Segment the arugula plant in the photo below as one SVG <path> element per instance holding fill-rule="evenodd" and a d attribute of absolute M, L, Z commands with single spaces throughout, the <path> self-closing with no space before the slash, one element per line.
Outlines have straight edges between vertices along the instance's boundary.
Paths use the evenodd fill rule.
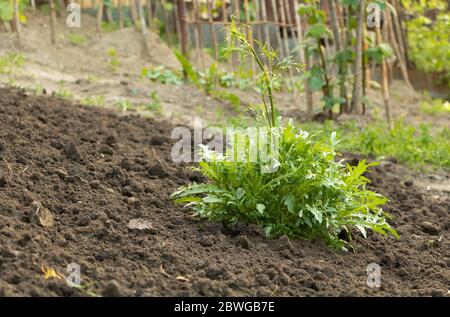
<path fill-rule="evenodd" d="M 366 237 L 368 228 L 382 234 L 391 234 L 398 238 L 397 232 L 386 222 L 387 215 L 380 207 L 388 200 L 381 195 L 369 190 L 365 186 L 369 181 L 364 175 L 368 168 L 375 165 L 361 160 L 357 166 L 350 166 L 335 160 L 337 143 L 336 134 L 332 133 L 330 142 L 321 142 L 318 135 L 311 135 L 295 126 L 291 121 L 284 123 L 276 116 L 276 107 L 273 92 L 273 86 L 281 77 L 283 72 L 292 66 L 299 67 L 289 59 L 279 60 L 277 52 L 256 41 L 256 49 L 234 23 L 229 28 L 229 43 L 228 54 L 237 52 L 242 60 L 252 58 L 259 67 L 260 71 L 258 82 L 261 94 L 261 105 L 256 111 L 259 124 L 265 142 L 257 142 L 258 149 L 263 144 L 273 144 L 274 136 L 278 141 L 278 147 L 269 153 L 271 161 L 276 168 L 270 173 L 263 172 L 267 162 L 260 157 L 255 161 L 251 160 L 252 142 L 248 136 L 240 132 L 232 141 L 233 148 L 240 144 L 239 151 L 227 151 L 225 155 L 209 149 L 205 146 L 200 146 L 202 160 L 196 169 L 209 180 L 205 185 L 195 183 L 182 187 L 171 195 L 175 201 L 193 207 L 195 212 L 202 217 L 231 226 L 239 221 L 261 225 L 269 237 L 284 235 L 295 238 L 311 239 L 320 237 L 333 246 L 346 249 L 347 242 L 339 238 L 344 231 L 349 238 L 354 228 Z M 262 63 L 263 57 L 270 62 L 271 68 Z"/>

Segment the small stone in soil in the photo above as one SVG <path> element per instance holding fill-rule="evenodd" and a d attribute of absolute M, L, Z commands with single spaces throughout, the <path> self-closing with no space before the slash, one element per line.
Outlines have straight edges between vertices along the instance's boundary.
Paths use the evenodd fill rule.
<path fill-rule="evenodd" d="M 113 153 L 113 149 L 109 146 L 105 144 L 103 145 L 99 148 L 99 152 L 102 154 L 108 155 L 112 155 Z"/>
<path fill-rule="evenodd" d="M 97 180 L 93 180 L 95 181 L 91 181 L 89 184 L 92 189 L 98 189 L 100 186 L 100 182 Z"/>
<path fill-rule="evenodd" d="M 102 292 L 102 296 L 105 297 L 121 297 L 123 294 L 119 285 L 116 281 L 113 280 L 109 282 L 103 290 Z"/>
<path fill-rule="evenodd" d="M 424 221 L 420 223 L 420 227 L 422 230 L 424 232 L 431 235 L 438 235 L 441 230 L 439 226 L 431 222 L 427 221 Z"/>
<path fill-rule="evenodd" d="M 240 235 L 237 239 L 237 245 L 241 246 L 243 248 L 248 250 L 252 248 L 251 247 L 252 245 L 247 236 L 243 235 Z"/>
<path fill-rule="evenodd" d="M 81 156 L 77 148 L 74 143 L 70 143 L 66 145 L 63 150 L 63 154 L 69 159 L 75 161 L 79 161 L 81 160 Z"/>
<path fill-rule="evenodd" d="M 151 223 L 147 220 L 139 218 L 134 219 L 130 220 L 127 226 L 131 231 L 136 232 L 144 232 L 152 234 L 157 232 L 156 231 L 153 227 Z"/>

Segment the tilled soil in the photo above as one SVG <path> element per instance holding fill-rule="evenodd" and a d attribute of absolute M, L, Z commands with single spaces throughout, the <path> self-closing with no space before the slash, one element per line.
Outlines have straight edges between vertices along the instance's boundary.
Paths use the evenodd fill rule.
<path fill-rule="evenodd" d="M 268 240 L 256 226 L 237 225 L 233 230 L 225 230 L 221 225 L 193 217 L 190 211 L 172 203 L 168 195 L 180 185 L 203 179 L 182 165 L 173 163 L 170 158 L 171 145 L 170 134 L 171 128 L 168 124 L 134 116 L 121 116 L 105 110 L 76 106 L 57 98 L 27 96 L 23 91 L 0 90 L 0 294 L 8 296 L 83 296 L 88 294 L 135 296 L 354 296 L 393 295 L 448 296 L 450 281 L 449 215 L 450 200 L 423 192 L 411 182 L 403 182 L 400 166 L 389 161 L 377 167 L 368 176 L 372 181 L 371 188 L 387 196 L 391 200 L 385 208 L 394 218 L 391 222 L 401 235 L 401 240 L 370 234 L 367 240 L 361 237 L 355 239 L 356 252 L 344 252 L 328 248 L 320 241 L 295 241 L 282 237 L 276 240 Z M 69 287 L 61 278 L 44 276 L 43 269 L 53 268 L 60 274 L 67 275 L 66 266 L 71 263 L 80 264 L 83 289 Z M 367 267 L 371 262 L 381 265 L 381 288 L 367 287 Z"/>

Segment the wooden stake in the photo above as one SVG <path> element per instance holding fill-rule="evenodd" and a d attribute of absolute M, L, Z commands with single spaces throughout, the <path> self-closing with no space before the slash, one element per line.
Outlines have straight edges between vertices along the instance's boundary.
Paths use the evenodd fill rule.
<path fill-rule="evenodd" d="M 249 9 L 249 5 L 248 0 L 244 0 L 244 8 L 245 18 L 247 33 L 247 39 L 252 46 L 253 46 L 253 42 L 252 25 L 250 20 Z M 252 78 L 254 78 L 256 71 L 256 65 L 254 60 L 252 58 L 251 61 L 251 66 L 252 74 L 251 72 Z"/>
<path fill-rule="evenodd" d="M 414 91 L 414 89 L 410 82 L 407 67 L 403 57 L 405 57 L 401 54 L 394 32 L 393 24 L 392 20 L 391 15 L 388 11 L 386 15 L 387 19 L 386 19 L 389 26 L 390 36 L 390 42 L 393 48 L 398 60 L 402 74 L 405 83 L 410 90 Z"/>
<path fill-rule="evenodd" d="M 165 0 L 161 0 L 161 4 L 163 16 L 162 15 L 163 20 L 163 24 L 165 28 L 166 37 L 169 47 L 172 47 L 172 40 L 171 31 L 169 25 L 169 21 L 165 4 Z"/>
<path fill-rule="evenodd" d="M 203 51 L 203 33 L 201 27 L 200 21 L 199 14 L 198 0 L 193 0 L 193 7 L 195 22 L 195 27 L 194 31 L 195 33 L 197 53 L 200 66 L 203 70 L 205 67 L 205 65 Z"/>
<path fill-rule="evenodd" d="M 366 62 L 364 58 L 363 59 L 363 96 L 366 96 L 369 88 L 370 88 L 371 75 L 370 66 L 369 62 Z M 366 36 L 367 32 L 366 24 L 364 22 L 363 33 L 363 42 L 364 40 L 363 49 L 363 57 L 365 52 L 369 49 L 369 45 L 366 40 Z M 363 109 L 363 113 L 361 114 L 365 115 L 367 106 L 365 102 L 362 103 Z"/>
<path fill-rule="evenodd" d="M 400 50 L 404 58 L 405 65 L 408 66 L 408 53 L 406 40 L 404 32 L 402 26 L 402 17 L 401 19 L 402 14 L 399 2 L 398 0 L 393 0 L 393 2 L 395 9 L 396 13 L 394 17 L 394 21 L 395 21 L 394 25 L 396 30 L 396 34 L 398 41 Z"/>
<path fill-rule="evenodd" d="M 256 1 L 261 1 L 261 14 L 262 18 L 264 35 L 264 39 L 268 46 L 271 47 L 269 32 L 269 28 L 268 24 L 267 15 L 266 0 L 258 0 Z"/>
<path fill-rule="evenodd" d="M 387 67 L 386 62 L 384 57 L 382 57 L 381 66 L 381 79 L 382 95 L 385 109 L 386 119 L 390 130 L 391 128 L 392 130 L 391 114 L 389 100 L 390 99 L 389 92 L 389 87 L 388 78 Z M 376 42 L 377 46 L 380 46 L 382 42 L 382 37 L 380 29 L 381 28 L 375 27 L 376 35 Z"/>
<path fill-rule="evenodd" d="M 297 29 L 297 36 L 299 45 L 303 44 L 303 29 L 302 22 L 301 18 L 298 13 L 299 6 L 297 0 L 294 0 L 295 18 Z M 311 89 L 308 81 L 306 79 L 305 84 L 305 89 L 307 108 L 307 113 L 308 119 L 312 119 L 313 105 L 313 97 Z M 309 70 L 311 66 L 310 59 L 306 53 L 306 48 L 300 49 L 299 54 L 300 58 L 300 62 L 305 64 L 306 70 Z"/>
<path fill-rule="evenodd" d="M 124 22 L 123 9 L 122 1 L 124 0 L 118 0 L 118 13 L 119 23 L 119 27 L 121 30 L 124 26 Z"/>
<path fill-rule="evenodd" d="M 97 33 L 101 34 L 102 32 L 102 28 L 103 10 L 104 7 L 103 0 L 98 0 L 98 4 L 97 19 Z"/>
<path fill-rule="evenodd" d="M 56 14 L 55 9 L 54 0 L 49 0 L 50 14 L 50 19 L 51 37 L 51 43 L 54 44 L 56 43 Z"/>
<path fill-rule="evenodd" d="M 148 22 L 148 26 L 150 30 L 152 29 L 153 25 L 153 15 L 152 0 L 147 0 L 146 5 L 147 3 L 147 13 L 148 19 L 147 17 Z"/>
<path fill-rule="evenodd" d="M 285 4 L 284 0 L 280 0 L 280 11 L 281 25 L 282 23 L 281 28 L 283 35 L 283 40 L 285 55 L 287 57 L 289 55 L 290 51 L 288 39 L 288 34 L 286 24 L 285 5 Z M 277 8 L 274 9 L 277 10 Z"/>
<path fill-rule="evenodd" d="M 274 23 L 277 27 L 278 28 L 276 33 L 278 48 L 281 57 L 283 54 L 283 46 L 279 29 L 280 25 L 278 17 L 278 11 L 275 0 L 271 0 L 271 4 L 274 17 Z M 287 56 L 287 53 L 286 54 Z"/>
<path fill-rule="evenodd" d="M 207 0 L 208 18 L 208 20 L 210 28 L 212 42 L 214 58 L 216 62 L 217 63 L 219 59 L 218 46 L 217 36 L 215 27 L 213 23 L 213 15 L 212 0 Z"/>
<path fill-rule="evenodd" d="M 145 52 L 148 58 L 149 56 L 150 58 L 150 50 L 148 44 L 148 38 L 147 29 L 146 25 L 145 16 L 142 4 L 140 0 L 137 0 L 138 12 L 140 20 L 141 30 L 143 43 Z"/>
<path fill-rule="evenodd" d="M 181 44 L 182 54 L 188 58 L 188 38 L 186 18 L 186 12 L 184 0 L 178 0 L 178 12 L 180 31 Z"/>
<path fill-rule="evenodd" d="M 256 13 L 255 18 L 257 23 L 255 27 L 256 31 L 256 39 L 261 42 L 263 41 L 262 35 L 261 24 L 261 13 L 260 6 L 258 0 L 254 0 L 255 7 Z"/>
<path fill-rule="evenodd" d="M 365 22 L 365 18 L 366 0 L 361 0 L 359 6 L 359 11 L 357 29 L 355 53 L 356 51 L 354 70 L 354 84 L 353 89 L 351 111 L 352 113 L 361 114 L 362 112 L 361 100 L 363 75 L 362 73 L 363 53 L 363 25 Z"/>
<path fill-rule="evenodd" d="M 21 43 L 21 34 L 19 14 L 19 2 L 18 0 L 14 0 L 13 7 L 14 5 L 14 22 L 16 35 L 17 47 L 20 47 Z"/>

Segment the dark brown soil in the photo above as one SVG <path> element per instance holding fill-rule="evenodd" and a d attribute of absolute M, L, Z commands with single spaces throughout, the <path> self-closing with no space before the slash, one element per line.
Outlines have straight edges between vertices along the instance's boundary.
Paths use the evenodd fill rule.
<path fill-rule="evenodd" d="M 193 217 L 189 211 L 172 203 L 168 197 L 178 186 L 202 178 L 170 160 L 170 128 L 167 124 L 132 116 L 121 116 L 97 109 L 71 105 L 61 99 L 28 96 L 23 92 L 0 89 L 0 295 L 82 296 L 87 294 L 56 278 L 45 279 L 40 266 L 50 267 L 66 275 L 66 265 L 73 262 L 80 264 L 82 283 L 89 291 L 100 295 L 161 296 L 231 296 L 235 295 L 280 296 L 405 295 L 448 296 L 450 281 L 449 214 L 450 202 L 448 198 L 437 198 L 421 191 L 411 182 L 403 183 L 399 165 L 390 162 L 377 167 L 369 177 L 373 180 L 372 188 L 387 196 L 391 200 L 386 209 L 395 217 L 392 223 L 401 235 L 401 240 L 370 234 L 368 240 L 356 238 L 357 253 L 332 250 L 320 241 L 291 241 L 283 237 L 277 240 L 267 240 L 256 226 L 237 225 L 231 232 L 223 229 L 221 225 Z M 380 264 L 382 272 L 381 289 L 372 289 L 366 286 L 368 263 Z M 135 227 L 129 229 L 130 220 Z"/>

